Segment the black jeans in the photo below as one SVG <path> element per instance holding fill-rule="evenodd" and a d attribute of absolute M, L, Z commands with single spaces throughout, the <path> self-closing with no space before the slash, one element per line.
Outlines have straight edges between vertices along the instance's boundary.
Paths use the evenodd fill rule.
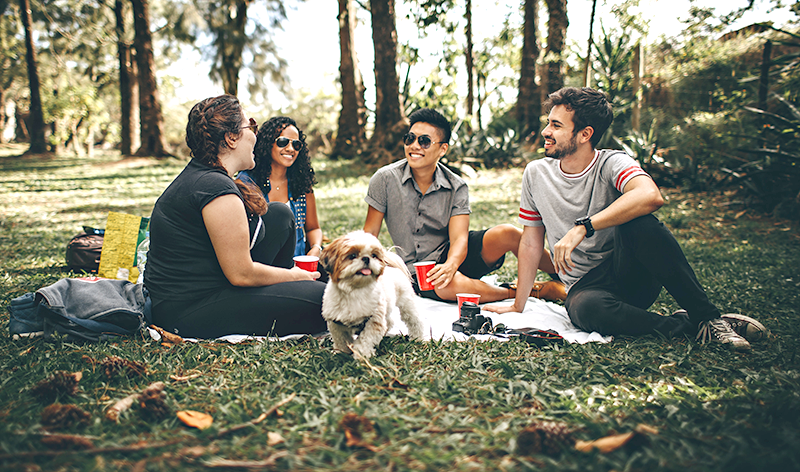
<path fill-rule="evenodd" d="M 719 310 L 710 302 L 672 233 L 654 215 L 645 215 L 615 228 L 614 251 L 611 257 L 589 272 L 570 288 L 566 301 L 567 312 L 575 325 L 587 331 L 595 331 L 608 335 L 637 335 L 657 333 L 669 336 L 696 331 L 699 322 L 719 317 Z M 688 322 L 685 317 L 663 316 L 647 311 L 658 296 L 662 287 L 688 312 Z"/>
<path fill-rule="evenodd" d="M 214 338 L 230 334 L 259 335 L 317 334 L 326 330 L 328 326 L 321 315 L 321 307 L 325 284 L 317 281 L 294 281 L 259 287 L 229 287 L 213 293 L 202 299 L 186 301 L 167 300 L 163 301 L 153 300 L 153 310 L 154 322 L 165 329 L 185 337 Z M 262 218 L 267 234 L 250 250 L 253 261 L 284 268 L 292 268 L 295 243 L 295 228 L 294 217 L 290 209 L 284 203 L 270 203 L 268 212 Z"/>

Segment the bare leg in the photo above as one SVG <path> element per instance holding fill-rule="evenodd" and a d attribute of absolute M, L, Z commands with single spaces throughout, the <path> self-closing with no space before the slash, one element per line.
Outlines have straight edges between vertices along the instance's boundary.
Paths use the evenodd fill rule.
<path fill-rule="evenodd" d="M 508 252 L 512 252 L 516 258 L 518 255 L 518 250 L 521 237 L 523 231 L 510 224 L 502 224 L 488 229 L 484 235 L 481 255 L 484 261 L 490 266 L 501 257 Z M 539 262 L 538 269 L 548 274 L 554 274 L 556 270 L 551 258 L 549 251 L 545 248 Z"/>

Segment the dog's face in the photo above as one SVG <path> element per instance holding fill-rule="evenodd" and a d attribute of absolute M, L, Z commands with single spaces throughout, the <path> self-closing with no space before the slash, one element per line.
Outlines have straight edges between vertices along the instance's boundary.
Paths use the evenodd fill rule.
<path fill-rule="evenodd" d="M 336 239 L 324 249 L 321 255 L 320 262 L 329 273 L 331 281 L 336 284 L 345 283 L 355 286 L 361 286 L 373 282 L 382 275 L 387 264 L 386 251 L 377 238 L 370 234 L 363 231 L 354 231 Z"/>

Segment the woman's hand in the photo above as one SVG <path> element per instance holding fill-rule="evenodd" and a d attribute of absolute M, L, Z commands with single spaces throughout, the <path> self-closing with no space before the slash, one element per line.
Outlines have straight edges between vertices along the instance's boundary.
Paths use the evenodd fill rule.
<path fill-rule="evenodd" d="M 292 280 L 302 281 L 303 280 L 317 280 L 321 274 L 317 271 L 310 272 L 295 266 L 289 270 L 291 275 L 293 278 Z"/>

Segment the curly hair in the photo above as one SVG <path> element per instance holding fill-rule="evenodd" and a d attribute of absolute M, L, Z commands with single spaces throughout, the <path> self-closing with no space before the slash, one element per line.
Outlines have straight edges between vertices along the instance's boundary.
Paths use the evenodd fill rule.
<path fill-rule="evenodd" d="M 227 172 L 219 159 L 219 154 L 222 149 L 229 148 L 225 138 L 228 133 L 238 136 L 243 132 L 241 128 L 243 112 L 241 105 L 236 97 L 228 94 L 205 99 L 194 105 L 189 114 L 186 129 L 186 142 L 190 150 L 190 157 L 207 166 Z M 245 206 L 248 212 L 260 215 L 266 213 L 267 205 L 263 196 L 249 185 L 236 178 L 235 182 L 243 196 Z"/>
<path fill-rule="evenodd" d="M 250 173 L 257 185 L 261 188 L 269 178 L 271 174 L 272 156 L 272 151 L 276 139 L 280 136 L 281 132 L 289 126 L 294 126 L 299 131 L 299 139 L 303 144 L 294 163 L 287 171 L 287 176 L 290 182 L 290 188 L 293 196 L 310 193 L 317 182 L 315 178 L 315 173 L 312 167 L 308 147 L 305 140 L 306 136 L 293 119 L 285 116 L 278 116 L 270 119 L 261 126 L 257 135 L 257 140 L 254 151 L 256 166 Z"/>

